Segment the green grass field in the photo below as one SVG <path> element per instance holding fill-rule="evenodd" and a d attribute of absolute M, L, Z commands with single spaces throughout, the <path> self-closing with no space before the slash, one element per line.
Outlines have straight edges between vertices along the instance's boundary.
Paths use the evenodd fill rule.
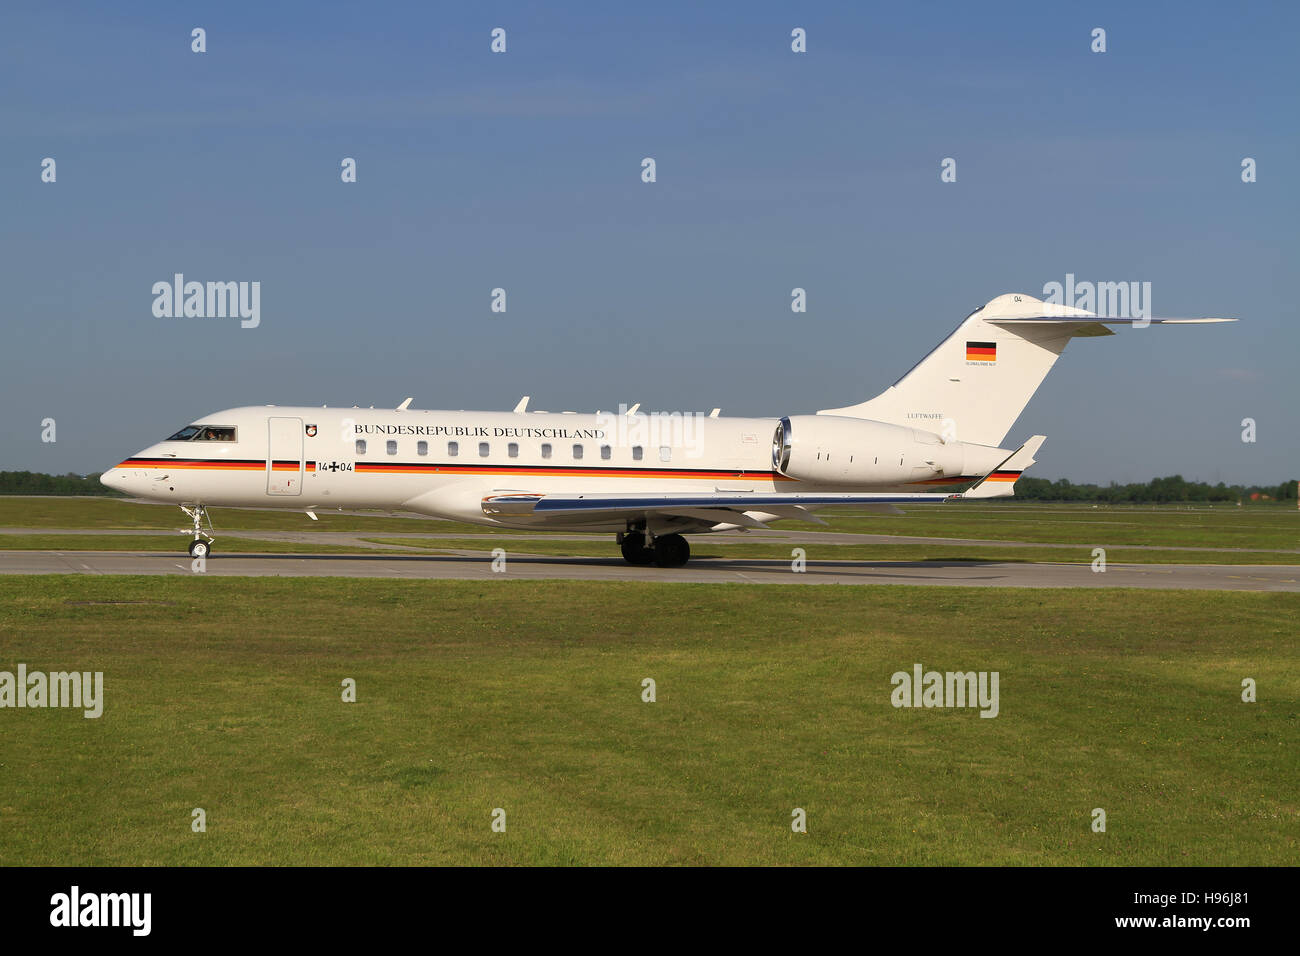
<path fill-rule="evenodd" d="M 1181 505 L 1094 508 L 1090 505 L 952 502 L 938 507 L 906 508 L 906 517 L 872 516 L 830 516 L 831 530 L 864 533 L 1079 544 L 1090 548 L 1123 545 L 1186 547 L 1300 549 L 1300 513 L 1295 508 L 1275 505 L 1196 507 Z"/>
<path fill-rule="evenodd" d="M 58 576 L 0 578 L 0 668 L 103 670 L 106 701 L 98 721 L 67 710 L 0 709 L 0 864 L 514 863 L 525 864 L 1300 864 L 1300 659 L 1295 640 L 1300 594 L 786 586 L 207 578 L 173 578 Z M 889 676 L 920 661 L 927 669 L 999 671 L 1000 716 L 982 720 L 974 710 L 893 709 Z M 807 810 L 808 833 L 791 833 L 792 808 Z M 207 811 L 208 833 L 190 832 L 192 808 Z M 1259 702 L 1241 702 L 1241 680 L 1258 681 Z M 355 678 L 359 701 L 342 703 L 339 683 Z M 1090 831 L 1094 807 L 1106 809 L 1107 833 Z M 657 681 L 657 702 L 641 702 L 641 680 Z M 491 832 L 492 810 L 506 810 L 507 832 Z"/>
<path fill-rule="evenodd" d="M 135 529 L 155 531 L 188 527 L 191 520 L 174 506 L 117 499 L 89 498 L 49 498 L 13 496 L 0 498 L 0 527 L 30 529 Z M 484 526 L 419 518 L 344 514 L 320 511 L 320 521 L 314 522 L 301 511 L 284 511 L 220 508 L 209 511 L 219 533 L 244 530 L 309 532 L 316 531 L 358 531 L 372 533 L 395 531 L 423 531 L 443 533 L 491 533 L 494 529 Z"/>
<path fill-rule="evenodd" d="M 92 534 L 26 535 L 0 534 L 0 550 L 83 551 L 171 552 L 184 558 L 189 540 L 176 534 L 166 535 L 96 535 Z M 294 542 L 222 536 L 219 541 L 223 553 L 287 553 L 320 554 L 357 553 L 357 547 L 335 545 L 323 542 Z M 373 553 L 396 553 L 402 549 L 379 549 Z M 438 545 L 428 542 L 435 551 Z"/>

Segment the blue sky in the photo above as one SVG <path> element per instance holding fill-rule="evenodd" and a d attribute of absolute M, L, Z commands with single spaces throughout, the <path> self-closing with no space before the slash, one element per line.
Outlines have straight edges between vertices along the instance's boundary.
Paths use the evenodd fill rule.
<path fill-rule="evenodd" d="M 526 392 L 535 407 L 587 411 L 640 401 L 644 407 L 777 416 L 860 402 L 892 383 L 973 308 L 1006 291 L 1041 295 L 1047 281 L 1151 281 L 1156 315 L 1241 315 L 1235 326 L 1122 330 L 1116 338 L 1074 341 L 1006 440 L 1046 433 L 1037 476 L 1137 481 L 1172 472 L 1210 481 L 1279 482 L 1300 473 L 1297 297 L 1290 288 L 1297 256 L 1297 9 L 1294 5 L 830 4 L 241 4 L 9 5 L 0 14 L 0 282 L 0 469 L 96 472 L 209 411 L 240 404 L 394 405 L 413 394 L 415 407 L 508 409 Z M 235 319 L 155 319 L 151 286 L 180 272 L 190 279 L 261 281 L 262 325 L 242 330 Z M 808 30 L 808 53 L 789 51 L 794 26 Z M 794 286 L 808 290 L 808 313 L 789 311 Z M 489 312 L 492 288 L 507 289 L 508 312 Z M 942 158 L 957 159 L 957 183 L 939 182 Z M 340 182 L 342 157 L 357 159 L 358 182 Z M 1107 53 L 1089 52 L 1093 27 L 1107 29 Z M 507 30 L 507 53 L 488 51 L 493 27 Z M 1258 183 L 1241 183 L 1240 161 L 1257 160 Z M 207 53 L 190 52 L 190 30 L 207 30 Z M 56 158 L 57 183 L 40 182 L 42 158 Z M 658 182 L 640 182 L 644 156 L 656 158 Z M 57 419 L 58 442 L 40 442 L 44 417 Z M 1240 441 L 1244 417 L 1257 420 L 1257 443 Z"/>

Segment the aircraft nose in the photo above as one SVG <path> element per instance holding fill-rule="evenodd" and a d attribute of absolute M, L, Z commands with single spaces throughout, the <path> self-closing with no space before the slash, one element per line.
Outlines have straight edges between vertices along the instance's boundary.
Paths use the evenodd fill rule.
<path fill-rule="evenodd" d="M 111 468 L 100 475 L 100 483 L 113 490 L 121 491 L 125 491 L 125 474 L 121 468 Z"/>

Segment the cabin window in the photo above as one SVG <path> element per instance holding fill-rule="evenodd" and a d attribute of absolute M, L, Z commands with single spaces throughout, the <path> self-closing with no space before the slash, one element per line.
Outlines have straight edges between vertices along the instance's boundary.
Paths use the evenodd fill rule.
<path fill-rule="evenodd" d="M 489 442 L 480 442 L 478 446 L 478 453 L 480 457 L 488 457 L 490 452 Z"/>
<path fill-rule="evenodd" d="M 386 443 L 386 453 L 391 456 L 397 454 L 397 440 L 388 440 Z"/>
<path fill-rule="evenodd" d="M 611 457 L 611 446 L 607 445 L 602 445 L 600 448 L 600 456 L 602 460 L 609 460 Z"/>
<path fill-rule="evenodd" d="M 667 462 L 671 461 L 671 450 L 670 446 L 660 446 L 659 451 L 659 460 L 662 462 Z"/>
<path fill-rule="evenodd" d="M 357 439 L 355 442 L 355 453 L 358 455 L 364 455 L 366 452 L 366 440 L 362 439 Z"/>
<path fill-rule="evenodd" d="M 519 444 L 512 442 L 508 444 L 508 456 L 511 458 L 517 458 L 519 453 Z"/>
<path fill-rule="evenodd" d="M 552 455 L 552 446 L 548 443 L 543 443 L 541 446 L 541 457 L 544 459 L 550 459 Z"/>
<path fill-rule="evenodd" d="M 428 442 L 423 440 L 417 442 L 417 455 L 422 456 L 427 456 L 428 452 Z"/>
<path fill-rule="evenodd" d="M 459 447 L 457 441 L 449 441 L 447 444 L 447 452 L 449 456 L 454 457 L 458 455 Z"/>
<path fill-rule="evenodd" d="M 632 446 L 632 456 L 633 460 L 639 461 L 643 459 L 643 450 L 642 446 Z"/>
<path fill-rule="evenodd" d="M 572 455 L 575 460 L 579 460 L 583 458 L 584 450 L 584 446 L 580 444 L 574 444 L 572 447 Z"/>

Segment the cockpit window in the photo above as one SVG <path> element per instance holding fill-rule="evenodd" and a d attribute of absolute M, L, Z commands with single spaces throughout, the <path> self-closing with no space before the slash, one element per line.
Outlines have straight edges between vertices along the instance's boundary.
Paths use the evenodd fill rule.
<path fill-rule="evenodd" d="M 235 434 L 236 431 L 234 427 L 215 427 L 203 426 L 193 440 L 198 441 L 215 441 L 232 442 L 236 441 Z"/>
<path fill-rule="evenodd" d="M 191 425 L 184 428 L 167 439 L 169 441 L 213 441 L 232 442 L 236 441 L 236 429 L 232 427 L 203 425 Z"/>

